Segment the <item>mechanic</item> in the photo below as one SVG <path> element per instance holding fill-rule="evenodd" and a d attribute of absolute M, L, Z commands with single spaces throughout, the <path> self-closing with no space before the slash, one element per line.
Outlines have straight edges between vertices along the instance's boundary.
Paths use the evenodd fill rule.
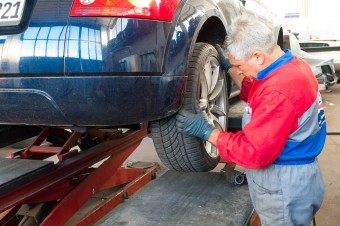
<path fill-rule="evenodd" d="M 232 133 L 216 129 L 208 123 L 197 103 L 195 113 L 181 110 L 176 118 L 176 125 L 179 131 L 186 134 L 196 136 L 217 146 L 221 158 L 228 162 L 233 162 L 247 169 L 246 173 L 251 199 L 255 209 L 259 216 L 262 226 L 297 225 L 304 225 L 309 226 L 315 214 L 321 206 L 324 196 L 324 187 L 322 175 L 317 158 L 323 148 L 326 136 L 326 125 L 321 96 L 318 90 L 318 83 L 308 64 L 295 56 L 288 50 L 282 51 L 275 41 L 273 28 L 256 18 L 245 16 L 240 16 L 230 26 L 225 42 L 227 59 L 218 45 L 217 47 L 222 65 L 241 89 L 240 98 L 247 102 L 242 120 L 242 131 Z"/>

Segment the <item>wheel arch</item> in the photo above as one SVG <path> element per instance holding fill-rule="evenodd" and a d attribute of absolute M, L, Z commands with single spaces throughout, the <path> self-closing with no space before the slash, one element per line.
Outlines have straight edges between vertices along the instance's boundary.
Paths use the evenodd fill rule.
<path fill-rule="evenodd" d="M 215 16 L 213 16 L 204 21 L 204 22 L 199 31 L 196 39 L 192 45 L 193 46 L 198 42 L 203 42 L 208 43 L 212 45 L 218 44 L 222 44 L 224 42 L 226 35 L 226 30 L 225 26 L 219 18 Z"/>
<path fill-rule="evenodd" d="M 198 42 L 204 42 L 212 45 L 219 44 L 223 44 L 226 34 L 227 19 L 225 19 L 223 15 L 222 17 L 221 12 L 214 10 L 209 10 L 200 15 L 201 16 L 196 17 L 194 22 L 189 26 L 193 26 L 194 32 L 190 32 L 190 28 L 186 29 L 188 30 L 181 35 L 186 35 L 186 43 L 180 48 L 172 48 L 171 44 L 176 38 L 175 32 L 173 32 L 169 41 L 170 42 L 169 50 L 165 58 L 164 67 L 164 71 L 163 76 L 187 76 L 188 71 L 187 70 L 189 60 L 192 56 L 195 45 Z M 177 28 L 182 27 L 184 22 L 178 22 L 174 30 Z M 186 83 L 183 88 L 182 92 L 184 92 L 186 88 Z M 180 107 L 183 103 L 183 100 L 181 100 Z M 187 19 L 186 23 L 189 23 L 189 19 Z M 179 109 L 178 109 L 172 113 L 176 113 Z"/>
<path fill-rule="evenodd" d="M 222 22 L 222 21 L 219 17 L 215 16 L 209 16 L 211 17 L 205 17 L 204 19 L 202 18 L 200 26 L 199 24 L 199 29 L 196 29 L 196 33 L 192 41 L 190 46 L 190 50 L 188 55 L 188 59 L 190 59 L 193 53 L 193 50 L 195 46 L 195 44 L 201 42 L 210 44 L 215 47 L 215 44 L 223 44 L 224 41 L 227 33 L 226 32 L 226 24 Z M 229 76 L 227 80 L 230 80 Z M 230 84 L 230 81 L 227 83 Z M 187 63 L 186 68 L 188 65 Z M 228 89 L 230 88 L 229 86 Z"/>
<path fill-rule="evenodd" d="M 218 44 L 222 44 L 226 35 L 226 28 L 231 21 L 230 15 L 228 14 L 224 15 L 219 7 L 214 4 L 212 8 L 198 10 L 196 3 L 192 4 L 188 4 L 182 9 L 182 13 L 176 23 L 169 35 L 167 52 L 165 56 L 163 65 L 164 75 L 171 76 L 185 76 L 185 70 L 188 60 L 192 55 L 194 47 L 197 42 L 205 42 L 213 45 Z M 177 31 L 178 29 L 185 40 L 185 44 L 181 45 L 178 44 L 178 35 Z M 172 46 L 175 42 L 179 47 L 176 48 Z M 173 62 L 177 62 L 175 66 Z M 176 71 L 172 70 L 176 67 Z M 178 54 L 182 52 L 185 54 Z M 173 57 L 178 55 L 180 57 Z"/>
<path fill-rule="evenodd" d="M 198 42 L 203 42 L 208 43 L 212 45 L 219 44 L 223 44 L 224 41 L 227 34 L 226 30 L 226 26 L 218 17 L 214 16 L 213 16 L 204 21 L 204 22 L 199 30 L 199 31 L 196 38 L 191 44 L 191 46 L 193 46 Z M 275 36 L 277 44 L 283 49 L 283 31 L 282 27 L 276 27 L 275 30 Z"/>

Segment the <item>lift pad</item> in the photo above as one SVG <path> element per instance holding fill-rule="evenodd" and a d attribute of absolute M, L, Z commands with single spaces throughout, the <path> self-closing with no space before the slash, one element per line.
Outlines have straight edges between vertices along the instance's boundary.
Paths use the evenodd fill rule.
<path fill-rule="evenodd" d="M 11 191 L 14 189 L 32 181 L 40 177 L 41 176 L 46 174 L 53 170 L 55 167 L 52 161 L 43 161 L 23 159 L 10 159 L 4 158 L 0 160 L 0 196 Z"/>
<path fill-rule="evenodd" d="M 168 171 L 158 179 L 151 182 L 138 192 L 131 199 L 126 201 L 111 212 L 108 217 L 102 221 L 100 225 L 127 225 L 131 226 L 170 225 L 211 225 L 236 226 L 249 225 L 250 219 L 253 213 L 253 207 L 250 198 L 247 185 L 237 186 L 233 186 L 227 183 L 224 174 L 215 172 L 197 173 L 188 173 L 173 171 Z"/>

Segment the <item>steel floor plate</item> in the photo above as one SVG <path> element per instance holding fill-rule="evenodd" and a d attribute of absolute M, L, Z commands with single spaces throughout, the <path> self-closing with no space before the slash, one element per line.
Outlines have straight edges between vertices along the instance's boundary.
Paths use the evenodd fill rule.
<path fill-rule="evenodd" d="M 133 196 L 108 214 L 97 224 L 104 225 L 148 226 L 155 226 L 159 225 L 166 226 L 184 225 L 207 226 L 211 225 L 236 226 L 248 225 L 247 224 L 253 211 L 253 207 L 250 198 L 247 185 L 243 185 L 238 187 L 227 184 L 224 174 L 212 172 L 202 173 L 187 173 L 172 171 L 167 171 L 164 175 L 148 184 Z"/>
<path fill-rule="evenodd" d="M 34 180 L 47 173 L 54 169 L 55 167 L 54 163 L 51 161 L 27 160 L 28 159 L 14 159 L 4 158 L 0 160 L 0 196 L 16 188 Z"/>

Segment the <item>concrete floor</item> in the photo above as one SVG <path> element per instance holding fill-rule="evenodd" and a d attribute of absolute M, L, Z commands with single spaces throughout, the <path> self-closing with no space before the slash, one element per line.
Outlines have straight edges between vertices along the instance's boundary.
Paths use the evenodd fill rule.
<path fill-rule="evenodd" d="M 316 224 L 320 226 L 333 226 L 340 225 L 340 201 L 340 135 L 327 135 L 325 147 L 319 157 L 319 161 L 323 174 L 326 192 L 324 202 L 320 210 L 316 216 Z M 331 92 L 322 92 L 321 94 L 323 99 L 327 124 L 327 132 L 340 132 L 340 125 L 338 117 L 340 117 L 340 84 L 337 84 L 331 88 Z M 156 153 L 151 138 L 145 138 L 140 146 L 130 157 L 128 161 L 151 161 L 160 163 L 160 174 L 164 173 L 167 169 L 161 163 Z M 232 111 L 235 112 L 240 111 L 240 105 L 232 107 Z M 219 171 L 222 165 L 220 165 L 213 171 Z"/>
<path fill-rule="evenodd" d="M 326 192 L 324 202 L 320 210 L 316 216 L 317 225 L 327 226 L 331 226 L 340 225 L 340 207 L 339 209 L 340 201 L 340 135 L 328 135 L 326 141 L 325 147 L 320 155 L 319 160 L 323 174 Z M 325 111 L 327 126 L 327 132 L 340 132 L 339 113 L 340 115 L 340 84 L 336 84 L 335 86 L 331 88 L 331 92 L 326 93 L 322 93 L 323 100 Z"/>

